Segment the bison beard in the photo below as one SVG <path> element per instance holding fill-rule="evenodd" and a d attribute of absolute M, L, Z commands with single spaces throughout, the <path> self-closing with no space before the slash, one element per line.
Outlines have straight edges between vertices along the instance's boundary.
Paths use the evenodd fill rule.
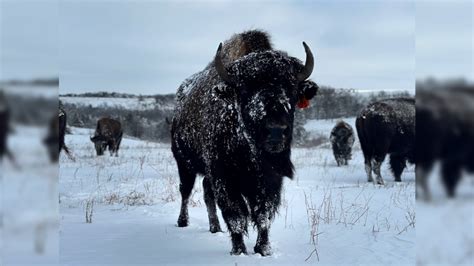
<path fill-rule="evenodd" d="M 189 224 L 187 205 L 197 174 L 203 174 L 204 197 L 209 217 L 210 231 L 214 233 L 221 230 L 216 211 L 216 201 L 230 233 L 232 242 L 232 254 L 247 253 L 242 236 L 247 232 L 249 216 L 258 231 L 258 236 L 254 251 L 263 255 L 269 255 L 271 251 L 268 237 L 271 222 L 279 208 L 283 177 L 293 177 L 293 166 L 290 159 L 295 104 L 302 95 L 309 100 L 316 94 L 317 86 L 314 82 L 305 81 L 312 72 L 313 60 L 311 52 L 305 43 L 307 55 L 306 65 L 283 52 L 272 50 L 267 34 L 260 31 L 250 31 L 236 35 L 218 49 L 215 60 L 202 71 L 185 80 L 177 91 L 177 105 L 171 127 L 172 141 L 172 151 L 176 160 L 180 177 L 180 190 L 182 197 L 181 211 L 178 220 L 178 226 L 183 227 Z"/>
<path fill-rule="evenodd" d="M 397 182 L 401 181 L 401 175 L 406 165 L 406 161 L 414 164 L 415 134 L 415 102 L 414 98 L 396 98 L 383 100 L 370 104 L 364 108 L 356 120 L 356 127 L 365 161 L 365 167 L 368 177 L 368 181 L 383 185 L 384 183 L 381 173 L 381 165 L 387 154 L 390 154 L 390 163 L 391 169 Z M 372 177 L 372 170 L 376 176 L 375 181 Z"/>

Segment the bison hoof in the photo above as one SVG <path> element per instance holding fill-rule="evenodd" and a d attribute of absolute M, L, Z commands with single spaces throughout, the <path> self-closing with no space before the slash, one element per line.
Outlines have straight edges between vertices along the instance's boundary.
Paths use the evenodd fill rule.
<path fill-rule="evenodd" d="M 403 181 L 399 178 L 397 178 L 396 177 L 395 182 L 401 182 Z"/>
<path fill-rule="evenodd" d="M 208 230 L 212 233 L 222 232 L 222 231 L 219 224 L 213 224 L 211 225 L 210 226 L 210 230 Z"/>
<path fill-rule="evenodd" d="M 180 219 L 182 218 L 178 219 L 177 223 L 178 227 L 187 227 L 188 225 L 189 224 L 187 219 Z"/>
<path fill-rule="evenodd" d="M 231 250 L 230 254 L 233 255 L 240 255 L 242 254 L 247 255 L 246 247 L 244 246 L 238 246 L 240 247 L 235 247 Z"/>
<path fill-rule="evenodd" d="M 384 181 L 381 179 L 377 179 L 376 182 L 377 185 L 384 185 Z"/>
<path fill-rule="evenodd" d="M 268 256 L 272 254 L 271 250 L 271 246 L 268 244 L 266 245 L 256 245 L 254 248 L 254 252 L 259 254 L 263 256 Z"/>

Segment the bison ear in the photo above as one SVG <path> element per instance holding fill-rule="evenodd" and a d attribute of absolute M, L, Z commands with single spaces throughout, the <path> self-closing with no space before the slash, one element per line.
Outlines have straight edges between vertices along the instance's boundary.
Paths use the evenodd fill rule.
<path fill-rule="evenodd" d="M 319 89 L 318 85 L 314 82 L 310 80 L 307 80 L 300 83 L 298 88 L 299 92 L 299 95 L 302 96 L 307 100 L 311 100 L 317 93 L 317 92 Z"/>

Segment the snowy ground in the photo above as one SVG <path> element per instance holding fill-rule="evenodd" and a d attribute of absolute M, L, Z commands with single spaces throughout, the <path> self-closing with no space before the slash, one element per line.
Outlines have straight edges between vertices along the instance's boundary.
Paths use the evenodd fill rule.
<path fill-rule="evenodd" d="M 430 177 L 429 182 L 433 198 L 431 202 L 426 202 L 422 200 L 417 201 L 416 213 L 417 217 L 416 240 L 417 254 L 416 261 L 418 265 L 474 265 L 474 176 L 464 176 L 457 188 L 457 196 L 453 199 L 448 199 L 445 192 L 438 174 L 440 169 L 435 169 Z"/>
<path fill-rule="evenodd" d="M 76 155 L 75 163 L 63 155 L 60 160 L 60 264 L 74 265 L 139 264 L 217 264 L 221 265 L 250 264 L 310 264 L 319 263 L 342 264 L 412 264 L 415 260 L 415 175 L 412 166 L 403 174 L 403 183 L 395 183 L 385 164 L 383 172 L 387 186 L 375 186 L 371 183 L 367 183 L 360 149 L 356 146 L 353 159 L 347 167 L 337 167 L 330 150 L 326 144 L 316 148 L 295 148 L 292 155 L 296 170 L 295 180 L 285 180 L 284 199 L 280 211 L 273 224 L 270 237 L 273 249 L 273 256 L 265 257 L 251 253 L 247 256 L 230 256 L 230 240 L 227 233 L 211 234 L 208 230 L 207 214 L 202 195 L 202 184 L 197 180 L 190 206 L 190 226 L 186 228 L 176 227 L 180 201 L 177 170 L 169 145 L 144 142 L 125 138 L 118 158 L 106 156 L 98 158 L 89 139 L 92 130 L 73 128 L 73 135 L 66 135 L 66 142 Z M 328 134 L 335 121 L 321 121 L 309 123 L 308 130 Z M 245 241 L 249 251 L 253 250 L 257 233 L 250 227 L 248 237 Z M 86 223 L 86 216 L 92 208 L 92 223 Z M 221 225 L 225 226 L 220 216 Z"/>
<path fill-rule="evenodd" d="M 1 203 L 0 215 L 3 219 L 0 224 L 0 237 L 2 241 L 0 265 L 28 265 L 37 264 L 52 265 L 58 262 L 59 253 L 58 214 L 59 213 L 57 184 L 58 164 L 51 164 L 45 147 L 41 142 L 46 133 L 45 129 L 35 127 L 15 126 L 15 133 L 9 139 L 9 145 L 13 151 L 20 168 L 15 167 L 9 160 L 5 160 L 0 168 L 2 183 L 0 194 Z"/>

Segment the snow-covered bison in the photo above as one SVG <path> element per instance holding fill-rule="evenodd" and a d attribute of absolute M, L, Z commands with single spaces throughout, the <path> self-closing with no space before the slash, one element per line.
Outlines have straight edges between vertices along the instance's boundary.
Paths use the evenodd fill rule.
<path fill-rule="evenodd" d="M 177 92 L 177 104 L 171 126 L 172 142 L 172 151 L 176 160 L 180 177 L 180 190 L 182 198 L 181 211 L 177 222 L 179 227 L 186 227 L 189 222 L 187 205 L 197 174 L 203 174 L 204 199 L 207 207 L 211 232 L 221 231 L 216 211 L 216 200 L 231 236 L 232 246 L 231 254 L 237 255 L 247 252 L 243 239 L 250 218 L 258 231 L 258 236 L 254 251 L 264 256 L 271 254 L 269 235 L 270 225 L 279 207 L 283 178 L 287 177 L 292 178 L 294 169 L 290 159 L 294 114 L 297 102 L 306 102 L 316 94 L 318 87 L 313 81 L 306 81 L 313 71 L 314 61 L 310 48 L 303 42 L 306 53 L 306 60 L 305 64 L 281 51 L 274 50 L 266 33 L 261 31 L 249 31 L 235 35 L 219 47 L 213 61 L 202 71 L 185 80 Z"/>
<path fill-rule="evenodd" d="M 94 134 L 95 135 L 91 137 L 91 141 L 94 143 L 97 155 L 101 157 L 108 148 L 112 157 L 114 153 L 117 158 L 121 142 L 123 133 L 121 123 L 114 119 L 105 117 L 98 120 L 96 129 Z"/>
<path fill-rule="evenodd" d="M 344 165 L 348 165 L 348 161 L 351 159 L 352 151 L 352 147 L 354 143 L 354 132 L 352 127 L 347 123 L 343 121 L 339 121 L 334 127 L 331 132 L 330 136 L 330 140 L 332 145 L 333 153 L 338 166 Z"/>
<path fill-rule="evenodd" d="M 393 98 L 375 102 L 370 104 L 362 110 L 356 121 L 356 127 L 359 139 L 364 156 L 365 162 L 365 167 L 369 182 L 373 182 L 379 184 L 385 184 L 381 175 L 381 165 L 387 154 L 390 154 L 390 166 L 396 181 L 400 183 L 402 172 L 406 166 L 406 162 L 414 163 L 415 143 L 415 98 Z M 376 174 L 376 179 L 372 179 L 372 171 Z"/>

